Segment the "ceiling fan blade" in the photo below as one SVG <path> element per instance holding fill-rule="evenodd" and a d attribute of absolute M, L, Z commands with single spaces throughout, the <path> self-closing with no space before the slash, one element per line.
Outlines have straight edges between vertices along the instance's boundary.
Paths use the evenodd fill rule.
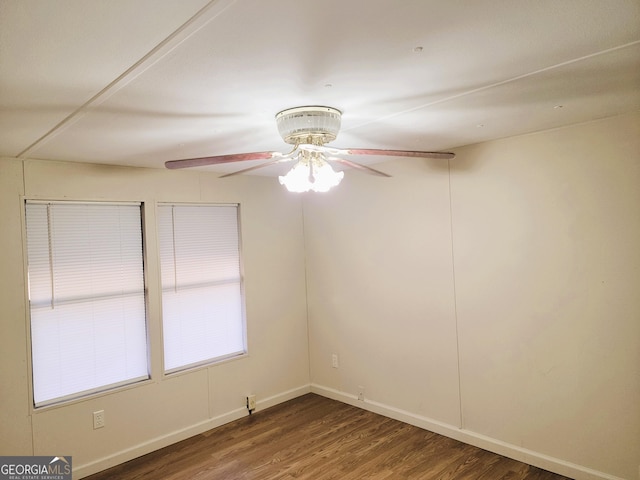
<path fill-rule="evenodd" d="M 269 159 L 282 156 L 281 152 L 252 152 L 250 153 L 232 154 L 206 157 L 194 158 L 189 159 L 173 160 L 165 162 L 165 167 L 169 169 L 177 169 L 194 167 L 230 163 L 251 160 L 260 160 Z"/>
<path fill-rule="evenodd" d="M 341 158 L 331 157 L 326 160 L 337 162 L 362 171 L 376 175 L 387 177 L 391 177 L 391 175 L 375 169 L 365 165 Z"/>
<path fill-rule="evenodd" d="M 250 167 L 240 170 L 225 174 L 218 177 L 219 178 L 223 178 L 240 174 L 257 169 L 265 167 L 279 163 L 285 162 L 293 160 L 293 158 L 288 158 L 277 158 L 268 162 L 263 163 L 255 166 Z"/>
<path fill-rule="evenodd" d="M 376 149 L 341 149 L 342 152 L 352 155 L 368 155 L 391 156 L 417 157 L 420 158 L 447 159 L 451 159 L 455 157 L 455 154 L 450 152 L 437 152 L 415 151 L 398 150 Z"/>

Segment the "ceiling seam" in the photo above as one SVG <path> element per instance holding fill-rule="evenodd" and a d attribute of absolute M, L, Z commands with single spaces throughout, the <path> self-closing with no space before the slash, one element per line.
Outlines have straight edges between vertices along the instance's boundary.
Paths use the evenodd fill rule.
<path fill-rule="evenodd" d="M 208 3 L 132 65 L 76 109 L 65 117 L 48 131 L 15 156 L 22 159 L 42 143 L 54 136 L 65 127 L 70 124 L 90 107 L 101 99 L 105 99 L 127 84 L 169 53 L 232 5 L 237 0 L 210 0 Z M 222 4 L 221 9 L 213 13 L 210 18 L 204 18 L 202 25 L 195 24 L 200 20 L 218 4 Z M 183 38 L 179 38 L 181 34 L 185 34 Z"/>
<path fill-rule="evenodd" d="M 456 345 L 456 360 L 458 387 L 459 428 L 465 429 L 464 416 L 462 382 L 461 353 L 460 344 L 460 334 L 458 308 L 457 292 L 456 271 L 454 235 L 453 205 L 451 164 L 451 160 L 447 159 L 448 181 L 449 205 L 450 236 L 451 244 L 451 263 L 452 281 L 453 307 Z"/>
<path fill-rule="evenodd" d="M 487 90 L 546 72 L 558 68 L 576 63 L 602 55 L 634 46 L 640 44 L 640 40 L 636 40 L 628 43 L 579 57 L 546 67 L 514 77 L 491 84 L 469 90 L 408 109 L 358 124 L 348 128 L 343 129 L 342 131 L 347 131 L 355 129 L 412 112 L 435 105 Z"/>

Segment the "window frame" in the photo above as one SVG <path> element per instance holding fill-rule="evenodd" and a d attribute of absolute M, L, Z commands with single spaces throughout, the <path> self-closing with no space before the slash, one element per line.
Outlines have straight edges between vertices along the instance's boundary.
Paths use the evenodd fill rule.
<path fill-rule="evenodd" d="M 147 202 L 140 200 L 110 200 L 57 198 L 20 195 L 24 282 L 24 297 L 26 348 L 28 391 L 29 406 L 30 412 L 35 413 L 82 402 L 88 399 L 107 395 L 151 383 L 154 377 L 153 372 L 153 361 L 152 328 L 150 319 L 148 259 L 147 237 Z M 32 317 L 30 293 L 27 221 L 27 204 L 93 205 L 126 206 L 138 206 L 140 213 L 142 285 L 143 291 L 145 352 L 146 364 L 146 376 L 137 377 L 86 390 L 44 401 L 36 404 L 34 383 L 35 379 L 33 361 L 33 347 Z"/>
<path fill-rule="evenodd" d="M 160 201 L 155 204 L 155 227 L 157 251 L 158 288 L 160 316 L 159 323 L 160 337 L 161 374 L 165 377 L 176 376 L 232 361 L 238 360 L 249 356 L 247 311 L 246 306 L 245 276 L 244 265 L 242 215 L 242 206 L 240 202 L 182 202 Z M 242 351 L 228 354 L 191 363 L 178 367 L 167 369 L 165 357 L 165 340 L 166 330 L 164 324 L 164 288 L 162 282 L 162 266 L 160 240 L 159 211 L 161 207 L 235 207 L 236 213 L 237 244 L 240 287 L 240 301 L 242 340 L 243 347 Z"/>

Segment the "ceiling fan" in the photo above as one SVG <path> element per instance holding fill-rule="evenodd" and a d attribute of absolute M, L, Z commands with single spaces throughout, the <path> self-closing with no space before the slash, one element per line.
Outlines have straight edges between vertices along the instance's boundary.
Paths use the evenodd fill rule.
<path fill-rule="evenodd" d="M 290 191 L 297 192 L 312 191 L 323 192 L 340 183 L 344 175 L 343 171 L 335 172 L 328 163 L 335 162 L 364 172 L 386 177 L 390 175 L 365 165 L 343 158 L 344 156 L 363 155 L 450 159 L 455 157 L 455 153 L 380 149 L 339 149 L 326 146 L 326 144 L 336 139 L 341 123 L 341 111 L 331 107 L 321 106 L 303 106 L 283 110 L 275 116 L 279 132 L 285 142 L 294 146 L 288 153 L 269 151 L 233 154 L 167 161 L 165 167 L 171 169 L 176 169 L 254 160 L 269 160 L 264 163 L 223 175 L 220 178 L 239 174 L 283 162 L 298 161 L 286 175 L 279 177 L 280 182 Z"/>

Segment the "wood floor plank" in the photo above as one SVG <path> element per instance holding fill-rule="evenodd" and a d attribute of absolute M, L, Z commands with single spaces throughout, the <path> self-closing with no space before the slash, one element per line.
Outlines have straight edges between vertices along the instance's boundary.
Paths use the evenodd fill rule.
<path fill-rule="evenodd" d="M 388 480 L 392 479 L 445 480 L 569 480 L 563 477 L 380 415 L 313 394 L 308 394 L 212 430 L 91 476 L 86 480 L 216 480 L 220 479 L 247 480 Z"/>

